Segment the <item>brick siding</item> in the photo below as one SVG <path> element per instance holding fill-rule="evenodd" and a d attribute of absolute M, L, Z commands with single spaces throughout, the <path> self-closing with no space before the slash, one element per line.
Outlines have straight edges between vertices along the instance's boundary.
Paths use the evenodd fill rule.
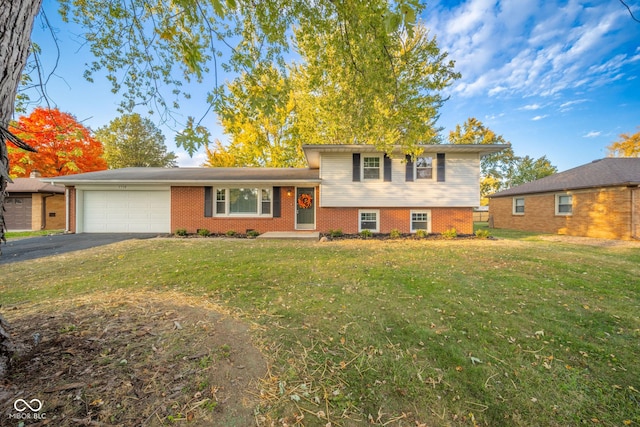
<path fill-rule="evenodd" d="M 249 230 L 256 230 L 262 233 L 270 231 L 295 231 L 295 189 L 291 187 L 281 187 L 281 218 L 204 217 L 204 187 L 171 187 L 171 230 L 185 229 L 190 233 L 195 233 L 199 229 L 206 229 L 213 233 L 225 233 L 230 230 L 243 233 Z M 440 233 L 454 227 L 460 234 L 473 234 L 473 208 L 432 208 L 426 207 L 421 209 L 432 211 L 432 233 Z M 349 234 L 358 232 L 358 208 L 316 208 L 316 230 L 322 232 L 339 229 Z M 403 233 L 410 233 L 410 212 L 419 208 L 371 208 L 380 210 L 380 233 L 388 233 L 394 228 Z M 318 199 L 316 187 L 316 201 Z"/>
<path fill-rule="evenodd" d="M 632 191 L 626 187 L 613 187 L 569 192 L 565 193 L 550 193 L 509 197 L 491 198 L 489 205 L 494 228 L 500 228 L 588 237 L 614 239 L 631 239 L 631 233 Z M 555 214 L 555 194 L 572 194 L 573 214 L 568 216 Z M 525 201 L 525 215 L 513 215 L 513 201 L 515 197 L 523 197 Z"/>
<path fill-rule="evenodd" d="M 272 231 L 295 231 L 295 187 L 281 187 L 281 217 L 275 218 L 267 217 L 263 218 L 255 217 L 250 218 L 234 217 L 204 217 L 204 187 L 171 187 L 171 231 L 174 232 L 178 229 L 186 229 L 188 233 L 196 233 L 198 229 L 206 229 L 213 233 L 225 233 L 231 230 L 241 233 L 251 230 L 256 230 L 261 233 Z M 410 233 L 411 210 L 429 210 L 431 214 L 431 233 L 440 233 L 455 227 L 459 234 L 473 234 L 473 208 L 445 208 L 425 207 L 423 208 L 370 208 L 380 210 L 380 233 L 388 233 L 393 229 L 397 229 L 402 233 Z M 358 208 L 316 208 L 316 230 L 322 232 L 339 229 L 348 234 L 358 233 Z M 69 232 L 76 232 L 76 189 L 69 186 Z M 316 201 L 318 189 L 316 188 Z"/>

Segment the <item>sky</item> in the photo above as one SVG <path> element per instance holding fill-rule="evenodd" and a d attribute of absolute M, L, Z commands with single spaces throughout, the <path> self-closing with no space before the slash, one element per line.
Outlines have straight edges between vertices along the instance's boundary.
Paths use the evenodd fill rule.
<path fill-rule="evenodd" d="M 537 157 L 545 156 L 562 171 L 605 157 L 607 145 L 619 139 L 619 134 L 640 132 L 640 21 L 640 0 L 625 0 L 631 11 L 619 0 L 580 1 L 540 0 L 492 0 L 442 1 L 431 0 L 420 18 L 437 39 L 440 49 L 447 52 L 463 76 L 444 92 L 448 99 L 440 111 L 439 125 L 445 135 L 473 116 L 513 145 L 515 155 Z M 46 90 L 51 105 L 73 115 L 86 126 L 96 130 L 121 114 L 117 110 L 120 97 L 111 93 L 110 83 L 98 76 L 92 84 L 84 80 L 83 73 L 93 56 L 78 36 L 82 30 L 58 19 L 56 0 L 43 0 L 43 8 L 57 36 L 60 54 L 41 18 L 37 18 L 32 37 L 42 48 L 44 75 L 49 76 Z M 177 154 L 179 167 L 200 166 L 205 159 L 203 150 L 191 157 L 173 143 L 175 129 L 161 125 L 168 149 Z M 201 116 L 207 110 L 204 95 L 212 81 L 208 78 L 202 87 L 194 88 L 192 100 L 183 101 L 178 116 Z M 226 140 L 214 114 L 210 113 L 203 122 L 217 139 Z"/>

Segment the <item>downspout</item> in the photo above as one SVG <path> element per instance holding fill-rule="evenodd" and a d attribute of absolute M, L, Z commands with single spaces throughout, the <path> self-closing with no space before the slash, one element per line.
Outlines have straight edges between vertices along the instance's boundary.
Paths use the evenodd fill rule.
<path fill-rule="evenodd" d="M 50 197 L 52 197 L 56 194 L 50 194 L 48 195 L 43 195 L 42 198 L 42 202 L 41 211 L 42 209 L 41 218 L 41 225 L 40 229 L 42 230 L 46 229 L 46 199 Z"/>
<path fill-rule="evenodd" d="M 640 184 L 639 186 L 631 189 L 631 237 L 635 239 L 640 239 L 640 236 L 636 233 L 640 227 L 637 220 L 636 215 L 636 193 L 640 188 Z"/>

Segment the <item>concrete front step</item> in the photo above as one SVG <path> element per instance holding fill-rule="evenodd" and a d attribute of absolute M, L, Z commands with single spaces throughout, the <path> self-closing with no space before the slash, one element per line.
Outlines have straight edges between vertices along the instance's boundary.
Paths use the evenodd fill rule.
<path fill-rule="evenodd" d="M 259 239 L 274 239 L 297 240 L 319 240 L 319 232 L 293 231 L 295 232 L 266 232 L 262 234 L 257 237 Z"/>

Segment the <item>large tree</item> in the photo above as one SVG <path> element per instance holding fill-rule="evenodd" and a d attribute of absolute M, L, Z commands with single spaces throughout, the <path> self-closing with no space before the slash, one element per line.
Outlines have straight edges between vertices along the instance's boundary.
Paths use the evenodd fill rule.
<path fill-rule="evenodd" d="M 108 168 L 103 156 L 103 145 L 91 135 L 91 131 L 80 123 L 71 115 L 58 110 L 38 107 L 27 116 L 21 116 L 18 121 L 11 124 L 9 130 L 20 139 L 35 148 L 38 152 L 31 152 L 23 150 L 10 143 L 8 147 L 10 166 L 10 177 L 28 177 L 34 171 L 40 172 L 41 176 L 50 177 L 102 170 Z"/>
<path fill-rule="evenodd" d="M 486 156 L 481 161 L 481 180 L 480 184 L 481 200 L 483 204 L 487 204 L 487 196 L 498 191 L 504 190 L 514 186 L 542 178 L 558 171 L 545 156 L 535 159 L 528 156 L 522 157 L 516 156 L 510 145 L 500 152 Z M 497 134 L 476 118 L 471 117 L 461 125 L 457 125 L 455 129 L 449 133 L 448 141 L 453 144 L 509 144 L 502 136 Z"/>
<path fill-rule="evenodd" d="M 104 145 L 104 157 L 110 169 L 129 167 L 175 167 L 177 156 L 172 152 L 168 152 L 162 132 L 150 119 L 141 117 L 139 113 L 123 115 L 113 120 L 107 125 L 96 130 L 94 137 Z"/>
<path fill-rule="evenodd" d="M 331 47 L 337 45 L 335 39 L 353 31 L 373 41 L 372 29 L 381 27 L 380 13 L 369 12 L 355 16 L 342 26 L 334 20 L 335 26 L 324 33 L 310 35 L 301 31 L 294 32 L 299 57 L 281 69 L 271 66 L 258 69 L 253 74 L 243 73 L 220 92 L 214 103 L 214 108 L 230 141 L 226 146 L 219 144 L 207 151 L 209 165 L 231 164 L 235 166 L 299 166 L 304 164 L 301 143 L 310 144 L 371 144 L 389 152 L 395 145 L 401 145 L 407 153 L 418 154 L 420 144 L 439 142 L 436 120 L 443 100 L 440 92 L 459 76 L 453 70 L 453 65 L 439 49 L 435 40 L 423 25 L 417 24 L 411 31 L 400 29 L 389 33 L 384 57 L 376 54 L 371 45 L 364 45 L 354 50 L 346 46 L 339 50 Z M 359 64 L 351 70 L 348 64 Z"/>
<path fill-rule="evenodd" d="M 634 134 L 626 133 L 619 135 L 620 139 L 607 146 L 608 152 L 608 156 L 613 157 L 640 157 L 640 126 L 639 131 Z"/>
<path fill-rule="evenodd" d="M 301 140 L 295 132 L 295 103 L 292 91 L 291 80 L 275 67 L 270 66 L 256 77 L 243 73 L 227 86 L 227 91 L 217 98 L 214 107 L 224 131 L 230 138 L 229 144 L 223 146 L 218 140 L 213 148 L 207 148 L 207 165 L 213 166 L 223 164 L 233 166 L 292 167 L 299 167 L 305 163 L 301 148 Z"/>
<path fill-rule="evenodd" d="M 58 0 L 64 19 L 72 20 L 83 27 L 87 46 L 96 57 L 87 70 L 86 78 L 92 79 L 95 72 L 105 72 L 115 91 L 123 94 L 123 108 L 130 113 L 136 106 L 144 105 L 152 109 L 156 106 L 165 113 L 177 106 L 184 81 L 200 81 L 205 73 L 212 73 L 217 87 L 217 72 L 223 61 L 227 69 L 252 75 L 271 62 L 283 67 L 283 57 L 292 48 L 291 29 L 308 35 L 327 34 L 339 28 L 339 36 L 330 38 L 326 49 L 340 51 L 350 59 L 343 62 L 345 75 L 372 75 L 371 61 L 388 59 L 389 34 L 405 28 L 409 34 L 417 16 L 425 7 L 417 0 L 315 0 L 143 0 Z M 12 138 L 7 129 L 13 113 L 16 92 L 29 52 L 31 30 L 43 0 L 2 0 L 0 4 L 0 186 L 0 205 L 3 201 L 9 169 L 5 138 Z M 176 141 L 192 153 L 209 140 L 209 132 L 197 119 L 189 118 L 186 129 Z M 389 86 L 375 84 L 370 89 L 361 85 L 354 87 L 354 92 L 364 89 L 363 99 L 371 99 L 370 91 L 383 90 Z M 0 240 L 4 240 L 4 219 L 0 208 Z M 384 75 L 395 72 L 395 67 L 385 67 Z M 161 93 L 161 87 L 170 88 L 170 95 Z M 212 89 L 209 100 L 213 100 L 219 94 Z M 0 325 L 0 345 L 4 341 Z M 359 16 L 367 16 L 367 20 L 359 21 Z M 219 57 L 226 52 L 228 56 L 225 60 Z M 385 96 L 381 94 L 379 100 L 384 103 Z M 368 52 L 367 59 L 360 52 Z M 359 99 L 357 92 L 352 99 Z"/>

